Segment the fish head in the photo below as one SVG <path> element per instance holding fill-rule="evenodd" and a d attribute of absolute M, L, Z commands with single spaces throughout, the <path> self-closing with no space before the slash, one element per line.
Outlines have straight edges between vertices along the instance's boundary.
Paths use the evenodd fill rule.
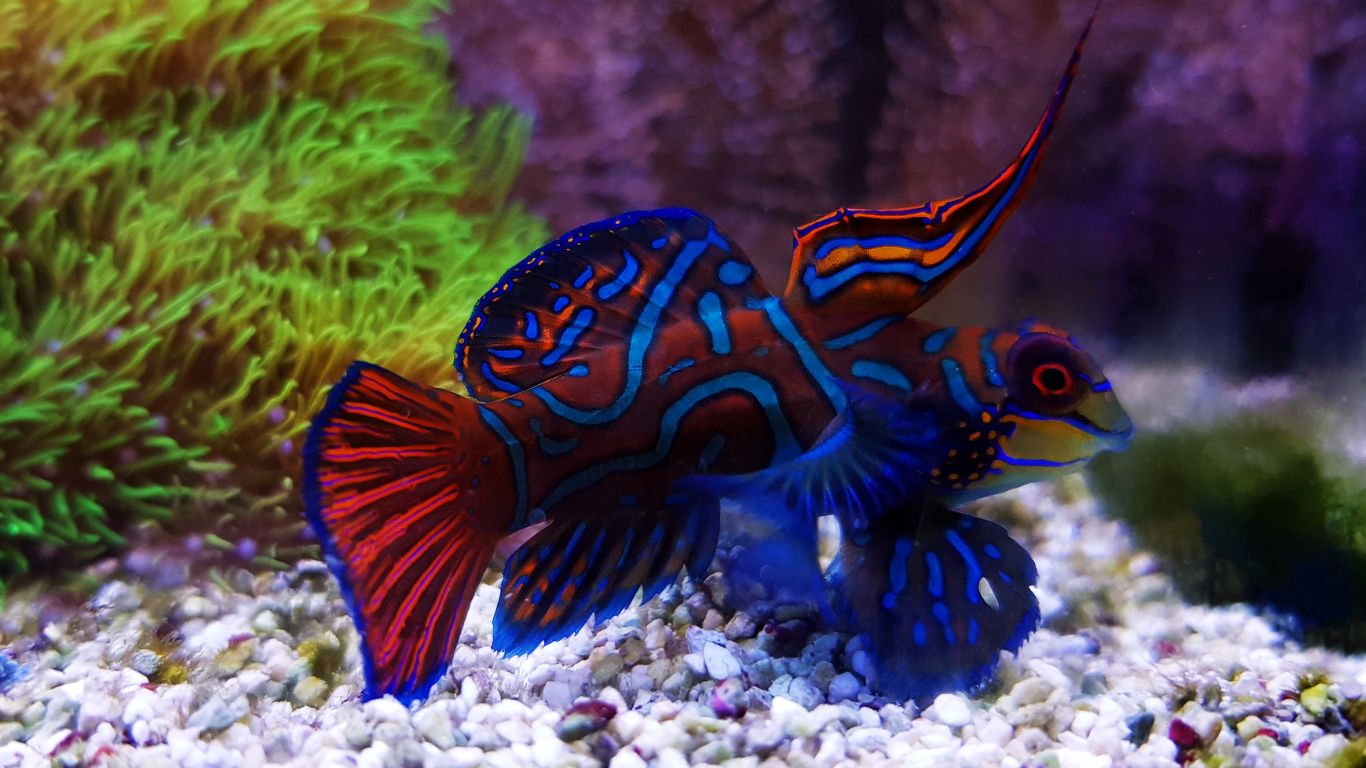
<path fill-rule="evenodd" d="M 1010 346 L 1002 372 L 1004 395 L 1000 404 L 1000 421 L 1005 427 L 998 450 L 999 463 L 995 468 L 1014 486 L 1075 471 L 1100 452 L 1124 450 L 1131 439 L 1135 428 L 1098 363 L 1066 333 L 1040 323 L 1029 323 Z"/>

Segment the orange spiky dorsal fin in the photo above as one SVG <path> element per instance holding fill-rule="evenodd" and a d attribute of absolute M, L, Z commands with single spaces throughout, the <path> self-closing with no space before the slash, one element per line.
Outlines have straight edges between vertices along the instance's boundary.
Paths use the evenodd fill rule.
<path fill-rule="evenodd" d="M 969 195 L 898 209 L 857 209 L 841 208 L 794 230 L 794 257 L 783 301 L 789 306 L 806 308 L 810 313 L 866 316 L 911 312 L 932 297 L 980 254 L 991 238 L 1022 200 L 1039 165 L 1039 160 L 1075 76 L 1082 49 L 1095 17 L 1094 10 L 1077 42 L 1053 98 L 1017 158 L 987 185 Z"/>

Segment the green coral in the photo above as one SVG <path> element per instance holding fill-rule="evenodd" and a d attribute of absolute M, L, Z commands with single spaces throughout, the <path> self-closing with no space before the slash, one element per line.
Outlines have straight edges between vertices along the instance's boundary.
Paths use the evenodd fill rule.
<path fill-rule="evenodd" d="M 300 435 L 327 388 L 352 358 L 364 357 L 429 382 L 447 379 L 451 343 L 474 299 L 506 266 L 544 240 L 543 226 L 504 200 L 527 138 L 527 122 L 504 109 L 477 116 L 454 105 L 443 43 L 422 33 L 435 5 L 361 0 L 139 0 L 99 4 L 70 0 L 0 0 L 0 586 L 28 569 L 30 559 L 89 555 L 118 542 L 131 519 L 206 520 L 189 512 L 214 508 L 213 519 L 264 525 L 297 520 L 286 479 L 297 474 Z"/>
<path fill-rule="evenodd" d="M 1244 416 L 1215 424 L 1140 435 L 1125 454 L 1102 456 L 1092 463 L 1092 482 L 1108 510 L 1131 526 L 1140 545 L 1159 555 L 1180 591 L 1189 599 L 1216 603 L 1253 602 L 1296 614 L 1313 640 L 1353 649 L 1366 648 L 1366 538 L 1366 489 L 1352 473 L 1336 471 L 1334 460 L 1322 450 L 1305 425 L 1317 423 L 1311 413 L 1296 409 L 1287 412 Z"/>

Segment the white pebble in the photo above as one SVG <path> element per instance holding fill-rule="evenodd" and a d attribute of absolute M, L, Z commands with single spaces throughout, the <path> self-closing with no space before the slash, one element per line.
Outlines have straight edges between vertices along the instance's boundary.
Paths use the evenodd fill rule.
<path fill-rule="evenodd" d="M 794 722 L 796 718 L 805 714 L 806 710 L 798 703 L 788 698 L 775 695 L 770 706 L 770 715 L 777 724 L 785 730 L 789 728 L 789 724 Z"/>
<path fill-rule="evenodd" d="M 455 768 L 473 768 L 485 764 L 485 751 L 476 747 L 458 747 L 444 751 L 444 755 L 447 761 Z"/>
<path fill-rule="evenodd" d="M 707 673 L 706 661 L 701 653 L 689 653 L 684 655 L 683 660 L 686 666 L 696 675 L 700 676 Z"/>
<path fill-rule="evenodd" d="M 723 646 L 710 643 L 704 646 L 702 654 L 707 674 L 714 680 L 723 680 L 740 675 L 742 669 L 739 661 Z"/>
<path fill-rule="evenodd" d="M 816 707 L 808 712 L 804 712 L 790 719 L 789 723 L 785 726 L 789 734 L 798 737 L 812 737 L 820 733 L 827 725 L 840 719 L 841 711 L 840 707 L 834 705 L 824 704 Z"/>
<path fill-rule="evenodd" d="M 871 659 L 868 653 L 864 650 L 858 650 L 852 654 L 850 662 L 854 672 L 864 679 L 868 679 L 871 675 L 872 669 Z"/>
<path fill-rule="evenodd" d="M 965 766 L 979 766 L 1002 765 L 1006 756 L 1001 746 L 993 743 L 977 742 L 963 745 L 957 755 L 957 764 Z"/>
<path fill-rule="evenodd" d="M 29 740 L 30 745 L 40 753 L 44 755 L 51 755 L 55 753 L 60 745 L 74 732 L 68 728 L 62 728 L 56 730 L 40 733 Z"/>
<path fill-rule="evenodd" d="M 1348 740 L 1342 734 L 1330 734 L 1322 737 L 1312 742 L 1305 756 L 1312 761 L 1327 763 L 1343 749 L 1347 746 Z"/>
<path fill-rule="evenodd" d="M 410 714 L 408 708 L 390 696 L 386 696 L 365 702 L 363 708 L 367 717 L 373 722 L 390 722 L 404 724 L 409 722 Z"/>
<path fill-rule="evenodd" d="M 869 752 L 875 752 L 883 750 L 891 737 L 890 733 L 882 728 L 866 726 L 856 726 L 847 732 L 847 741 L 849 746 Z"/>
<path fill-rule="evenodd" d="M 387 743 L 378 742 L 360 751 L 356 759 L 357 768 L 385 768 L 389 756 L 392 750 Z"/>
<path fill-rule="evenodd" d="M 83 733 L 91 733 L 101 723 L 118 721 L 121 706 L 111 697 L 101 692 L 92 692 L 87 698 L 80 703 L 77 719 L 77 729 Z"/>
<path fill-rule="evenodd" d="M 854 699 L 859 693 L 861 686 L 857 677 L 851 673 L 845 672 L 837 675 L 831 680 L 828 690 L 828 699 L 832 702 Z"/>
<path fill-rule="evenodd" d="M 966 699 L 960 695 L 945 693 L 936 697 L 930 708 L 926 710 L 926 716 L 952 728 L 958 728 L 966 725 L 971 722 L 972 716 L 970 707 Z"/>
<path fill-rule="evenodd" d="M 1081 710 L 1076 713 L 1070 727 L 1071 732 L 1081 737 L 1086 738 L 1094 726 L 1098 718 L 1096 714 L 1092 712 Z"/>
<path fill-rule="evenodd" d="M 1005 720 L 998 715 L 991 713 L 977 727 L 977 736 L 982 742 L 1004 747 L 1008 744 L 1014 735 L 1014 728 Z"/>
<path fill-rule="evenodd" d="M 134 691 L 129 701 L 124 707 L 121 717 L 122 721 L 126 726 L 138 721 L 149 720 L 156 716 L 158 707 L 158 697 L 154 691 L 146 689 L 139 689 Z"/>
<path fill-rule="evenodd" d="M 1088 752 L 1064 747 L 1054 750 L 1059 768 L 1110 768 L 1113 762 L 1112 758 L 1107 755 L 1093 755 Z"/>
<path fill-rule="evenodd" d="M 657 768 L 688 768 L 689 762 L 687 758 L 677 749 L 672 747 L 668 747 L 661 750 L 658 754 L 656 760 L 656 764 Z"/>
<path fill-rule="evenodd" d="M 542 698 L 546 706 L 553 710 L 561 711 L 569 707 L 572 702 L 573 695 L 568 684 L 559 680 L 554 680 L 545 684 L 542 693 Z"/>
<path fill-rule="evenodd" d="M 137 720 L 128 727 L 129 737 L 133 744 L 137 746 L 146 746 L 151 743 L 153 736 L 153 732 L 147 720 Z"/>
<path fill-rule="evenodd" d="M 445 707 L 436 704 L 419 710 L 413 714 L 412 719 L 413 726 L 417 734 L 441 750 L 449 749 L 455 746 L 455 729 Z"/>
<path fill-rule="evenodd" d="M 0 747 L 0 764 L 9 768 L 48 768 L 51 764 L 49 760 L 44 757 L 27 744 L 20 742 L 11 742 Z"/>
<path fill-rule="evenodd" d="M 614 755 L 609 763 L 609 768 L 647 768 L 647 763 L 631 749 L 621 749 Z"/>
<path fill-rule="evenodd" d="M 494 725 L 494 731 L 502 738 L 514 744 L 531 744 L 532 736 L 530 727 L 524 722 L 516 720 L 504 720 Z"/>
<path fill-rule="evenodd" d="M 565 764 L 570 748 L 551 731 L 548 738 L 540 730 L 534 732 L 531 750 L 533 761 L 537 766 L 555 766 Z"/>

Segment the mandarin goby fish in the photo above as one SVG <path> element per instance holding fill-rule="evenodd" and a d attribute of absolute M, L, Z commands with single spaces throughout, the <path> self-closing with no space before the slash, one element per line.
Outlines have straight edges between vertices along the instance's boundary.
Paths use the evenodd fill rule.
<path fill-rule="evenodd" d="M 975 259 L 1022 197 L 1074 76 L 1089 21 L 1049 105 L 1018 157 L 993 181 L 970 195 L 897 210 L 839 210 L 795 230 L 792 270 L 782 297 L 771 294 L 739 248 L 708 218 L 685 208 L 635 212 L 578 228 L 516 264 L 477 304 L 456 346 L 455 363 L 465 394 L 425 386 L 357 360 L 332 390 L 308 433 L 303 484 L 306 509 L 360 633 L 367 697 L 423 698 L 446 671 L 475 589 L 501 541 L 521 542 L 507 560 L 493 623 L 493 648 L 522 654 L 658 594 L 682 573 L 701 580 L 714 559 L 719 538 L 745 555 L 733 559 L 726 578 L 737 585 L 758 581 L 784 599 L 809 602 L 866 639 L 875 687 L 904 698 L 981 685 L 1003 651 L 1015 651 L 1039 621 L 1033 559 L 997 524 L 950 510 L 951 505 L 1075 469 L 1101 450 L 1123 448 L 1133 429 L 1098 364 L 1065 333 L 1035 322 L 1014 332 L 937 326 L 908 315 Z M 834 514 L 842 532 L 841 555 L 825 574 L 817 559 L 816 518 Z"/>

